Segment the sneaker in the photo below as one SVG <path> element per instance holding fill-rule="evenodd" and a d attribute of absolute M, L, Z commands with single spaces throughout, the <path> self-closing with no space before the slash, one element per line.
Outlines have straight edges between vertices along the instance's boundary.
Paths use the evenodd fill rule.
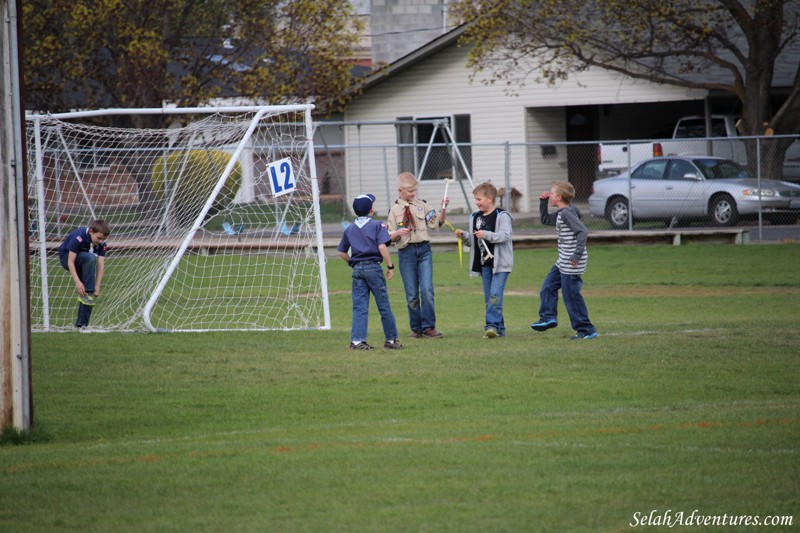
<path fill-rule="evenodd" d="M 79 302 L 85 305 L 90 306 L 94 306 L 95 304 L 95 297 L 90 294 L 86 294 L 82 296 L 79 295 L 78 298 Z"/>
<path fill-rule="evenodd" d="M 484 338 L 488 338 L 490 339 L 498 337 L 498 333 L 496 329 L 492 327 L 488 327 L 485 331 Z"/>
<path fill-rule="evenodd" d="M 370 350 L 374 349 L 374 347 L 365 342 L 361 342 L 357 344 L 352 342 L 351 343 L 349 347 L 350 350 Z"/>
<path fill-rule="evenodd" d="M 411 335 L 409 336 L 412 338 L 423 338 L 424 336 L 422 332 L 416 331 L 412 331 Z"/>
<path fill-rule="evenodd" d="M 442 338 L 443 336 L 444 335 L 433 328 L 428 328 L 421 334 L 425 338 Z"/>
<path fill-rule="evenodd" d="M 384 349 L 397 350 L 401 350 L 403 349 L 403 345 L 399 343 L 399 340 L 395 339 L 396 340 L 388 341 L 390 340 L 385 341 L 384 345 Z"/>
<path fill-rule="evenodd" d="M 582 333 L 578 333 L 577 335 L 570 337 L 570 340 L 589 340 L 594 339 L 598 337 L 598 334 L 595 332 L 593 332 L 588 334 Z"/>
<path fill-rule="evenodd" d="M 558 323 L 557 320 L 551 319 L 546 320 L 541 320 L 537 322 L 531 324 L 531 328 L 537 331 L 545 331 L 549 329 L 557 327 Z"/>

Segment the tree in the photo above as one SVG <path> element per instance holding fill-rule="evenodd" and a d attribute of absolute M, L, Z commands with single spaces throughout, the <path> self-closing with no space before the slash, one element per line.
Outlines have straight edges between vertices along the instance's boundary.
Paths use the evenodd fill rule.
<path fill-rule="evenodd" d="M 77 108 L 136 107 L 160 107 L 166 103 L 184 107 L 201 105 L 216 97 L 239 97 L 272 104 L 314 102 L 320 114 L 337 111 L 351 82 L 352 57 L 362 27 L 349 0 L 212 0 L 197 2 L 186 0 L 32 0 L 22 4 L 25 53 L 26 108 L 54 112 Z M 134 124 L 142 127 L 156 124 Z"/>
<path fill-rule="evenodd" d="M 598 67 L 647 81 L 733 94 L 741 104 L 742 118 L 739 131 L 742 135 L 791 134 L 800 133 L 800 63 L 796 55 L 800 9 L 799 0 L 671 0 L 457 0 L 451 11 L 470 24 L 462 40 L 472 46 L 467 65 L 476 72 L 491 71 L 489 82 L 504 81 L 511 87 L 522 86 L 530 76 L 539 82 L 552 83 L 582 69 Z M 793 83 L 781 104 L 773 109 L 773 74 L 778 60 L 788 62 L 794 72 Z M 764 168 L 780 168 L 791 140 L 763 144 Z"/>

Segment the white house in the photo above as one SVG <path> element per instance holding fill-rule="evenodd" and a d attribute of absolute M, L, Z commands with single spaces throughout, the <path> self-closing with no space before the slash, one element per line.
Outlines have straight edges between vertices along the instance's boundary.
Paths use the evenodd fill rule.
<path fill-rule="evenodd" d="M 456 43 L 466 27 L 460 26 L 393 63 L 367 80 L 360 94 L 348 103 L 345 114 L 345 121 L 369 123 L 402 120 L 449 119 L 457 143 L 472 143 L 467 150 L 469 171 L 475 184 L 488 180 L 502 188 L 506 180 L 521 193 L 520 212 L 537 210 L 539 192 L 548 189 L 551 181 L 568 179 L 575 184 L 579 197 L 588 197 L 597 167 L 596 140 L 608 139 L 643 138 L 681 116 L 704 113 L 708 91 L 644 82 L 599 69 L 585 71 L 553 86 L 532 83 L 510 95 L 503 84 L 484 84 L 478 75 L 473 82 L 466 64 L 468 49 Z M 430 125 L 413 129 L 398 124 L 393 127 L 348 129 L 345 143 L 349 145 L 369 143 L 377 147 L 412 142 L 413 132 L 419 145 L 413 151 L 416 157 L 400 150 L 387 156 L 384 148 L 381 172 L 374 164 L 365 172 L 365 152 L 347 155 L 346 169 L 348 196 L 369 191 L 379 196 L 378 204 L 392 201 L 396 192 L 392 178 L 402 171 L 418 170 L 432 129 Z M 441 198 L 443 183 L 435 178 L 451 175 L 440 166 L 432 173 L 427 171 L 420 187 L 420 196 L 429 200 Z M 463 194 L 450 192 L 453 209 L 471 210 L 471 194 Z M 596 141 L 585 145 L 565 146 L 558 142 Z M 514 143 L 544 143 L 524 148 Z M 456 175 L 464 178 L 463 173 L 456 167 Z M 504 150 L 503 142 L 512 145 Z"/>

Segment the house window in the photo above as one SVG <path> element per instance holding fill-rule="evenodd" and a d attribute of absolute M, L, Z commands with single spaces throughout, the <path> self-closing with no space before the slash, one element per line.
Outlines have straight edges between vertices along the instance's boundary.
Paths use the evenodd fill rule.
<path fill-rule="evenodd" d="M 411 117 L 399 117 L 397 131 L 399 148 L 398 161 L 400 170 L 412 172 L 420 180 L 432 180 L 455 177 L 459 179 L 465 179 L 468 171 L 471 176 L 472 159 L 471 150 L 471 124 L 470 115 L 456 115 L 451 118 L 447 117 L 431 117 L 417 118 L 415 122 Z M 455 146 L 446 130 L 446 124 L 451 124 L 451 129 L 455 142 Z M 459 160 L 456 147 L 462 156 Z M 463 159 L 464 165 L 460 164 Z"/>
<path fill-rule="evenodd" d="M 457 146 L 466 166 L 466 171 L 472 176 L 471 118 L 470 115 L 454 115 L 454 134 Z M 456 155 L 455 164 L 456 172 L 455 177 L 459 179 L 466 179 L 467 175 L 458 160 Z"/>
<path fill-rule="evenodd" d="M 411 172 L 416 175 L 417 171 L 414 155 L 415 145 L 415 133 L 413 121 L 413 117 L 398 117 L 396 126 L 398 149 L 398 167 L 401 172 Z"/>

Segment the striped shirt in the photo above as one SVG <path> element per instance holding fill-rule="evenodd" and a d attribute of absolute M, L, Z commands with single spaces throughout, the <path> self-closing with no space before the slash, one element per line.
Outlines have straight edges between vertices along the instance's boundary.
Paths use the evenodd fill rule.
<path fill-rule="evenodd" d="M 578 209 L 571 205 L 562 208 L 551 215 L 548 211 L 548 200 L 540 200 L 540 208 L 541 220 L 544 225 L 556 225 L 558 241 L 558 258 L 556 265 L 562 274 L 579 275 L 583 274 L 586 270 L 588 258 L 588 253 L 586 247 L 588 232 L 581 219 L 581 215 Z M 573 267 L 572 260 L 578 264 Z"/>

